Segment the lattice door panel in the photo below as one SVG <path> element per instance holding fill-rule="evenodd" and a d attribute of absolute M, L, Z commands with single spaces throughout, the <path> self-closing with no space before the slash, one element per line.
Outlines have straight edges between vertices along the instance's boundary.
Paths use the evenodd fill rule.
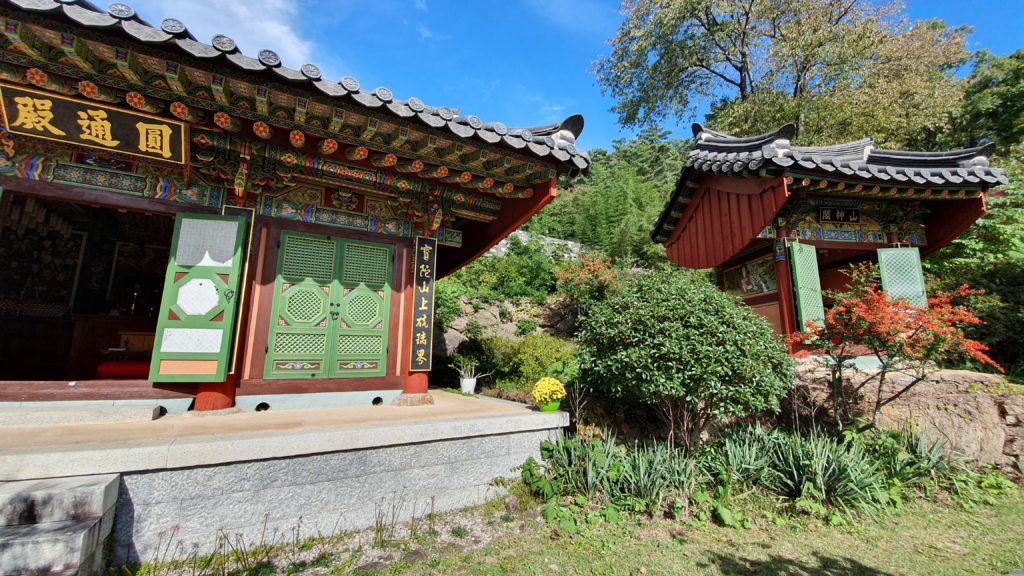
<path fill-rule="evenodd" d="M 150 380 L 157 382 L 221 382 L 225 380 L 230 363 L 229 354 L 233 340 L 240 279 L 244 257 L 243 246 L 247 224 L 240 218 L 229 216 L 195 215 L 179 215 L 176 221 L 159 314 L 150 371 Z"/>
<path fill-rule="evenodd" d="M 336 378 L 384 376 L 386 368 L 393 248 L 388 245 L 288 232 L 283 231 L 264 376 L 268 378 Z"/>
<path fill-rule="evenodd" d="M 388 320 L 390 309 L 390 283 L 393 249 L 389 245 L 343 240 L 341 285 L 342 289 L 340 317 L 336 325 L 337 331 L 334 370 L 335 377 L 348 377 L 384 375 L 386 367 L 388 328 Z"/>
<path fill-rule="evenodd" d="M 878 258 L 881 275 L 882 286 L 892 300 L 903 298 L 912 305 L 922 308 L 927 308 L 927 297 L 919 251 L 915 246 L 908 248 L 887 248 L 878 250 Z"/>
<path fill-rule="evenodd" d="M 327 377 L 330 363 L 332 334 L 331 315 L 337 313 L 337 304 L 334 300 L 337 286 L 333 279 L 336 269 L 337 244 L 333 239 L 288 232 L 284 232 L 282 236 L 265 370 L 265 378 Z"/>
<path fill-rule="evenodd" d="M 798 321 L 800 330 L 806 330 L 806 322 L 813 322 L 818 325 L 823 325 L 825 316 L 815 246 L 793 242 L 790 247 L 791 261 Z"/>

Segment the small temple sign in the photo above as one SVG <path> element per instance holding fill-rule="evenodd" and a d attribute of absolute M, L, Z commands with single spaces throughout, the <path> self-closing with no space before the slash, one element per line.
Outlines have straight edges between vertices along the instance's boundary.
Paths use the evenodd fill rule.
<path fill-rule="evenodd" d="M 9 133 L 68 143 L 179 164 L 185 163 L 186 146 L 185 141 L 187 128 L 184 123 L 115 108 L 90 101 L 74 99 L 0 82 L 0 99 L 5 124 Z"/>
<path fill-rule="evenodd" d="M 410 351 L 410 372 L 431 371 L 434 306 L 434 290 L 436 251 L 437 239 L 418 236 L 415 241 L 413 303 L 412 340 Z"/>
<path fill-rule="evenodd" d="M 840 224 L 859 224 L 861 221 L 860 208 L 818 206 L 818 222 L 823 224 L 827 223 Z"/>

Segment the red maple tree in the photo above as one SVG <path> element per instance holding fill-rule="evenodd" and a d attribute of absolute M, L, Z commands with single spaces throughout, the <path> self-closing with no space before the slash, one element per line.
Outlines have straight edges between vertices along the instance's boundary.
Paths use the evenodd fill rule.
<path fill-rule="evenodd" d="M 873 382 L 877 384 L 871 421 L 865 428 L 877 427 L 882 408 L 898 399 L 929 376 L 937 367 L 937 363 L 969 358 L 1002 371 L 1001 367 L 985 353 L 989 347 L 964 335 L 963 326 L 983 322 L 965 307 L 955 303 L 963 298 L 984 293 L 964 285 L 950 293 L 940 292 L 928 299 L 928 308 L 917 307 L 902 299 L 893 299 L 877 284 L 875 267 L 867 264 L 853 267 L 850 292 L 836 294 L 836 302 L 826 314 L 823 326 L 808 321 L 805 332 L 792 335 L 791 343 L 802 342 L 819 351 L 825 358 L 829 371 L 830 397 L 840 426 L 853 420 L 851 401 L 859 397 L 864 388 Z M 844 375 L 857 357 L 865 354 L 875 356 L 879 367 L 849 389 L 844 385 Z M 908 376 L 894 390 L 886 387 L 894 374 Z"/>

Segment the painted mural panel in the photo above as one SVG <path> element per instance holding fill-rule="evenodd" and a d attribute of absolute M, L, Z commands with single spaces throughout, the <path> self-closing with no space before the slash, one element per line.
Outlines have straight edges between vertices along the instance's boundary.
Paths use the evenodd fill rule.
<path fill-rule="evenodd" d="M 777 290 L 777 283 L 773 256 L 769 255 L 724 271 L 723 275 L 725 290 L 730 293 L 743 297 L 774 292 Z"/>

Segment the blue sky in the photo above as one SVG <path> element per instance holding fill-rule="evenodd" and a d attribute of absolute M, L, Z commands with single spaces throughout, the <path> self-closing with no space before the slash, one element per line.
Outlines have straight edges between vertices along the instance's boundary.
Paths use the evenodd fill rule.
<path fill-rule="evenodd" d="M 610 147 L 613 139 L 632 135 L 616 124 L 612 100 L 602 95 L 589 69 L 593 61 L 610 50 L 606 41 L 614 35 L 620 21 L 618 0 L 248 0 L 244 2 L 218 2 L 214 0 L 132 0 L 132 4 L 143 18 L 156 26 L 166 16 L 181 19 L 198 39 L 207 42 L 218 32 L 231 36 L 248 55 L 266 47 L 278 52 L 284 64 L 295 69 L 308 62 L 320 66 L 327 78 L 356 77 L 365 90 L 385 85 L 401 100 L 415 96 L 432 106 L 447 106 L 515 127 L 540 125 L 557 121 L 573 113 L 583 113 L 587 124 L 578 144 L 581 148 Z M 1024 46 L 1024 0 L 908 0 L 907 9 L 912 18 L 943 18 L 950 24 L 968 24 L 975 28 L 970 47 L 1006 54 Z M 688 136 L 688 125 L 698 117 L 667 127 Z"/>

